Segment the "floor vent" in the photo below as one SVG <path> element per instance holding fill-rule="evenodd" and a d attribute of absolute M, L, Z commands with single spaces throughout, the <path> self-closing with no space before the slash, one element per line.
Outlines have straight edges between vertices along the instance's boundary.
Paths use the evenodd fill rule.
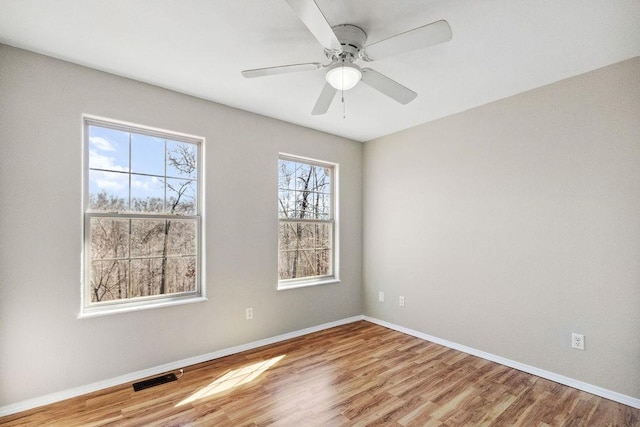
<path fill-rule="evenodd" d="M 133 384 L 133 388 L 135 392 L 169 382 L 175 381 L 179 378 L 173 373 L 168 374 L 146 380 L 138 382 Z"/>

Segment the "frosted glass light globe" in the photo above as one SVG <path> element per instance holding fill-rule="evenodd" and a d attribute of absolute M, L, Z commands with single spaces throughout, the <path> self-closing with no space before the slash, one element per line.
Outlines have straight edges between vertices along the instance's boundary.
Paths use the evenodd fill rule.
<path fill-rule="evenodd" d="M 356 65 L 348 62 L 339 62 L 330 67 L 326 74 L 326 79 L 329 84 L 337 90 L 348 90 L 354 87 L 360 80 L 362 76 L 361 68 Z"/>

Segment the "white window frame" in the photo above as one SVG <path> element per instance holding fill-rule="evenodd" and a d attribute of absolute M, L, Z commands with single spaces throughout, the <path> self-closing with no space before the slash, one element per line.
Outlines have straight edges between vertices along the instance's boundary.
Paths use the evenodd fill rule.
<path fill-rule="evenodd" d="M 319 285 L 322 285 L 340 282 L 339 273 L 339 186 L 339 164 L 322 160 L 285 153 L 279 153 L 278 160 L 286 160 L 318 166 L 332 169 L 331 184 L 331 212 L 329 220 L 317 220 L 309 219 L 305 220 L 295 219 L 283 219 L 278 215 L 278 266 L 280 258 L 280 227 L 283 222 L 297 222 L 328 223 L 332 223 L 332 235 L 330 236 L 331 258 L 331 274 L 324 276 L 318 276 L 287 279 L 280 279 L 278 274 L 277 290 L 286 290 Z M 278 167 L 278 183 L 280 172 Z"/>
<path fill-rule="evenodd" d="M 82 266 L 81 306 L 78 318 L 85 318 L 200 302 L 207 301 L 206 294 L 204 264 L 204 211 L 204 156 L 205 138 L 188 134 L 90 115 L 82 114 L 83 172 L 83 185 L 82 198 L 83 220 L 82 235 L 83 243 Z M 196 215 L 180 215 L 134 212 L 115 213 L 92 211 L 89 207 L 89 129 L 91 125 L 117 130 L 167 139 L 194 144 L 197 148 L 197 172 Z M 91 267 L 90 226 L 91 219 L 98 217 L 116 217 L 120 219 L 179 219 L 196 220 L 196 291 L 185 293 L 160 295 L 108 301 L 95 303 L 91 301 L 90 283 Z"/>

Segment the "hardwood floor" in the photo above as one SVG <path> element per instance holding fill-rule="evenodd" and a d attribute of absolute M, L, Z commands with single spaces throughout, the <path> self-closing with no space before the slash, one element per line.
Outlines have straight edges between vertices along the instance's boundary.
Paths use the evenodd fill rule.
<path fill-rule="evenodd" d="M 8 426 L 37 425 L 81 426 L 195 425 L 212 426 L 482 426 L 640 426 L 640 410 L 620 404 L 513 369 L 366 322 L 361 321 L 209 362 L 187 367 L 179 380 L 137 392 L 128 384 L 2 418 L 0 424 Z"/>

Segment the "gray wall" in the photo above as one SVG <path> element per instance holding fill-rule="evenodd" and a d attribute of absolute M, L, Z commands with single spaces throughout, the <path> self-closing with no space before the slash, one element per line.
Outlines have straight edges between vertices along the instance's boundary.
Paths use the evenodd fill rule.
<path fill-rule="evenodd" d="M 638 398 L 640 394 L 640 57 L 366 143 L 365 148 L 364 246 L 365 314 L 376 318 Z M 586 351 L 570 349 L 570 332 L 585 333 Z M 377 302 L 378 290 L 386 291 L 386 303 Z M 400 309 L 396 299 L 403 294 L 407 306 Z"/>
<path fill-rule="evenodd" d="M 363 313 L 384 320 L 635 397 L 640 397 L 640 165 L 640 62 L 638 58 L 386 137 L 364 145 L 158 88 L 0 45 L 0 406 Z M 80 305 L 81 229 L 81 113 L 97 115 L 206 137 L 206 274 L 209 302 L 80 320 L 76 319 Z M 340 163 L 341 284 L 276 292 L 276 168 L 278 151 Z M 582 352 L 569 348 L 570 332 L 585 333 L 587 350 Z M 362 247 L 362 183 L 365 187 L 364 259 Z M 244 307 L 254 306 L 255 320 L 244 321 Z M 386 303 L 377 302 L 377 291 L 386 291 Z M 406 296 L 406 308 L 397 307 L 397 296 Z M 362 258 L 366 282 L 362 296 Z"/>
<path fill-rule="evenodd" d="M 5 46 L 0 48 L 0 406 L 75 387 L 292 331 L 361 314 L 362 224 L 362 144 L 281 122 Z M 82 112 L 206 137 L 206 283 L 209 302 L 80 320 L 76 319 L 80 305 L 81 237 L 82 224 L 81 185 Z M 340 163 L 341 283 L 337 284 L 277 292 L 277 152 L 285 152 Z M 253 306 L 255 319 L 246 322 L 244 308 Z"/>

